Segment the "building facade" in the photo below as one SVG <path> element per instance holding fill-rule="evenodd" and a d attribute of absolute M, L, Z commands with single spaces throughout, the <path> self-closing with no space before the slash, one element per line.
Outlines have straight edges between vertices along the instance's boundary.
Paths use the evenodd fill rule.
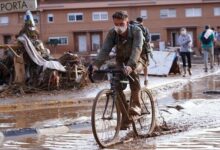
<path fill-rule="evenodd" d="M 166 1 L 162 0 L 114 0 L 110 1 L 106 0 L 79 0 L 66 0 L 65 2 L 58 0 L 38 0 L 38 11 L 33 12 L 35 21 L 37 22 L 37 26 L 40 32 L 40 39 L 47 44 L 56 41 L 58 45 L 50 48 L 53 53 L 60 53 L 66 51 L 72 51 L 82 53 L 96 52 L 102 45 L 104 39 L 108 31 L 113 25 L 111 15 L 118 10 L 123 10 L 128 12 L 130 20 L 135 20 L 136 17 L 140 16 L 144 18 L 144 26 L 149 28 L 151 35 L 151 39 L 155 46 L 156 47 L 163 43 L 168 46 L 178 46 L 177 38 L 181 27 L 186 27 L 193 38 L 193 44 L 195 48 L 199 48 L 200 44 L 197 38 L 204 28 L 204 26 L 208 24 L 215 28 L 220 27 L 220 0 L 175 0 L 177 1 L 169 0 Z M 14 40 L 16 35 L 18 34 L 24 22 L 24 13 L 20 12 L 15 13 L 0 14 L 0 44 L 7 44 Z"/>

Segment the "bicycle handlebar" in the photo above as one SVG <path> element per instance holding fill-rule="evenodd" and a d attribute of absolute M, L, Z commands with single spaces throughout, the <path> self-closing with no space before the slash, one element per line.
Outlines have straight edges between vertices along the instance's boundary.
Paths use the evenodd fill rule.
<path fill-rule="evenodd" d="M 122 69 L 111 69 L 97 70 L 93 71 L 90 67 L 90 69 L 88 69 L 89 73 L 89 78 L 92 83 L 95 83 L 95 81 L 93 77 L 93 73 L 112 73 L 110 74 L 119 73 L 124 73 Z"/>
<path fill-rule="evenodd" d="M 109 69 L 97 70 L 93 71 L 91 67 L 89 70 L 88 68 L 89 74 L 89 78 L 92 83 L 94 83 L 95 82 L 93 78 L 93 73 L 109 73 L 113 74 L 116 73 L 120 73 L 125 75 L 131 79 L 133 81 L 134 81 L 134 77 L 133 79 L 129 74 L 127 76 L 125 73 L 123 69 Z"/>

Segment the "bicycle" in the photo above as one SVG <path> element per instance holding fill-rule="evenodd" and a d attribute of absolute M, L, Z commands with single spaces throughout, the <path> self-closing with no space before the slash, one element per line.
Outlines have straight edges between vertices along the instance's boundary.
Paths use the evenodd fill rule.
<path fill-rule="evenodd" d="M 135 119 L 129 116 L 129 109 L 127 110 L 120 97 L 116 100 L 117 94 L 116 88 L 115 86 L 115 82 L 118 82 L 116 78 L 116 74 L 123 72 L 120 70 L 108 69 L 103 70 L 98 70 L 94 73 L 100 73 L 111 74 L 110 81 L 110 85 L 111 85 L 110 89 L 104 89 L 99 92 L 95 98 L 93 103 L 92 110 L 91 120 L 92 126 L 92 131 L 95 139 L 99 146 L 103 148 L 108 147 L 116 143 L 118 139 L 120 129 L 121 121 L 121 114 L 119 106 L 120 101 L 124 107 L 121 107 L 125 110 L 127 118 L 132 122 L 133 129 L 136 136 L 145 136 L 152 133 L 154 129 L 155 125 L 155 110 L 153 97 L 150 91 L 147 88 L 141 89 L 141 106 L 142 112 L 138 119 Z M 122 83 L 127 84 L 127 81 L 119 81 Z"/>

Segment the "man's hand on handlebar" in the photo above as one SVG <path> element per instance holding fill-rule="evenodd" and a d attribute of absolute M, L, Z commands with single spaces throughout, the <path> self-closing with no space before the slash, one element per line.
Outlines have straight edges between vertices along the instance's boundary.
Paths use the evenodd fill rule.
<path fill-rule="evenodd" d="M 98 67 L 95 65 L 90 64 L 88 67 L 88 70 L 91 75 L 94 71 L 98 70 Z"/>
<path fill-rule="evenodd" d="M 128 75 L 133 71 L 131 67 L 129 66 L 124 66 L 124 70 L 126 75 Z"/>
<path fill-rule="evenodd" d="M 99 68 L 95 65 L 93 65 L 93 71 L 99 70 Z"/>
<path fill-rule="evenodd" d="M 130 76 L 130 73 L 134 70 L 129 66 L 125 66 L 123 63 L 123 68 L 119 69 L 109 69 L 99 70 L 99 68 L 95 65 L 90 64 L 88 68 L 89 78 L 93 84 L 95 82 L 93 78 L 94 71 L 95 72 L 99 71 L 97 72 L 102 73 L 121 73 L 127 76 L 133 81 L 135 80 Z"/>
<path fill-rule="evenodd" d="M 94 83 L 95 82 L 93 78 L 93 75 L 94 71 L 98 70 L 98 67 L 94 65 L 90 64 L 88 67 L 87 71 L 88 69 L 88 72 L 89 78 L 92 83 Z"/>

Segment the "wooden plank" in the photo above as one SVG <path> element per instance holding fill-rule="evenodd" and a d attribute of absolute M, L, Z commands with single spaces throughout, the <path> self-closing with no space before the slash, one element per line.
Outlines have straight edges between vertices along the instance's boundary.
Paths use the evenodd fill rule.
<path fill-rule="evenodd" d="M 7 45 L 0 45 L 0 49 L 5 50 L 9 48 L 10 47 L 13 49 L 17 49 L 21 46 L 17 45 L 11 45 L 5 44 Z"/>
<path fill-rule="evenodd" d="M 14 57 L 14 66 L 15 70 L 14 83 L 23 84 L 25 81 L 25 71 L 24 62 L 23 55 L 20 55 L 20 57 Z"/>

